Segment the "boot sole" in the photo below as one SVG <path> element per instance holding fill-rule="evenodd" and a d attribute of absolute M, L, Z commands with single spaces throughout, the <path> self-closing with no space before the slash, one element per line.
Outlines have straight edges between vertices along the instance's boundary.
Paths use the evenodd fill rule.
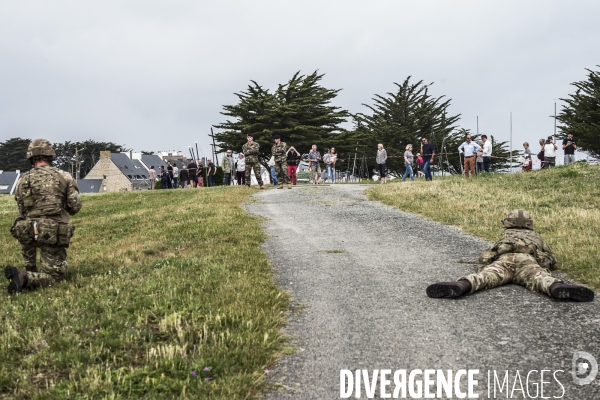
<path fill-rule="evenodd" d="M 552 296 L 559 299 L 571 299 L 580 302 L 589 302 L 593 301 L 594 297 L 594 292 L 588 288 L 582 287 L 576 287 L 572 288 L 562 288 L 558 290 L 557 296 Z"/>
<path fill-rule="evenodd" d="M 426 288 L 426 293 L 428 297 L 433 298 L 442 298 L 446 297 L 451 298 L 460 297 L 462 288 L 458 285 L 436 284 L 432 284 Z"/>
<path fill-rule="evenodd" d="M 18 276 L 18 272 L 17 268 L 9 265 L 5 267 L 5 275 L 9 282 L 8 289 L 8 293 L 11 294 L 21 292 L 22 286 Z"/>

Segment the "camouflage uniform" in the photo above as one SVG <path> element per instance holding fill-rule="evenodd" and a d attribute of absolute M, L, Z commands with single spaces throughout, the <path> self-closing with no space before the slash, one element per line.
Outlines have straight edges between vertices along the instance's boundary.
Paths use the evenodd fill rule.
<path fill-rule="evenodd" d="M 62 280 L 67 270 L 66 251 L 75 227 L 69 223 L 69 215 L 75 215 L 82 207 L 76 182 L 69 173 L 50 166 L 38 166 L 25 173 L 19 181 L 15 194 L 19 214 L 11 230 L 14 237 L 18 239 L 22 246 L 22 254 L 27 272 L 23 287 L 32 288 L 49 286 Z M 36 264 L 36 249 L 40 247 L 41 259 L 39 273 Z M 31 145 L 52 146 L 48 141 L 37 139 Z"/>
<path fill-rule="evenodd" d="M 509 283 L 514 283 L 525 287 L 534 292 L 540 292 L 551 295 L 549 289 L 552 284 L 562 281 L 551 276 L 549 270 L 555 269 L 556 259 L 551 250 L 538 233 L 532 230 L 532 224 L 530 229 L 516 229 L 508 227 L 504 230 L 502 238 L 497 241 L 491 249 L 483 252 L 479 257 L 479 262 L 485 265 L 477 269 L 477 273 L 462 277 L 457 280 L 468 280 L 471 285 L 471 293 L 485 289 L 489 289 Z"/>
<path fill-rule="evenodd" d="M 286 152 L 287 150 L 287 146 L 285 142 L 281 142 L 278 144 L 274 144 L 272 147 L 272 155 L 274 156 L 275 166 L 275 170 L 277 175 L 277 179 L 281 186 L 285 182 L 287 185 L 291 184 L 291 181 L 287 174 L 287 156 Z"/>
<path fill-rule="evenodd" d="M 262 178 L 260 172 L 260 165 L 258 159 L 260 145 L 256 142 L 248 142 L 243 145 L 242 150 L 246 160 L 245 165 L 245 173 L 246 185 L 249 186 L 251 185 L 251 172 L 253 169 L 259 186 L 263 186 Z"/>

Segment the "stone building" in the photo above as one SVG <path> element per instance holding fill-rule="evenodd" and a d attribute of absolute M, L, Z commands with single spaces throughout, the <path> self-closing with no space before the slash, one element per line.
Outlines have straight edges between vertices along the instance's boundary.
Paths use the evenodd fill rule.
<path fill-rule="evenodd" d="M 112 153 L 109 151 L 101 151 L 99 161 L 86 176 L 84 180 L 91 179 L 102 179 L 100 192 L 136 191 L 149 189 L 151 183 L 148 177 L 148 171 L 141 162 L 140 160 L 132 159 L 126 154 L 122 153 Z"/>

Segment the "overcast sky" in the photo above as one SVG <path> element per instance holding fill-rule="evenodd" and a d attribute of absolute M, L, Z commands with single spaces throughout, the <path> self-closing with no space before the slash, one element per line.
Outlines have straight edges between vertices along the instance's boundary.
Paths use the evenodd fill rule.
<path fill-rule="evenodd" d="M 373 95 L 395 90 L 392 82 L 401 82 L 409 75 L 425 82 L 435 82 L 431 93 L 452 98 L 450 113 L 462 114 L 459 126 L 476 130 L 476 120 L 479 115 L 479 132 L 509 140 L 509 112 L 513 112 L 513 141 L 515 148 L 553 133 L 554 100 L 574 92 L 570 83 L 587 78 L 585 68 L 597 69 L 600 62 L 600 1 L 395 1 L 193 1 L 22 1 L 0 0 L 0 139 L 44 137 L 56 142 L 90 139 L 122 143 L 136 150 L 186 149 L 195 141 L 207 148 L 210 126 L 223 121 L 222 105 L 236 103 L 234 92 L 244 90 L 251 79 L 271 89 L 288 80 L 296 71 L 325 73 L 324 86 L 343 89 L 334 103 L 352 112 L 366 111 L 361 103 L 370 103 Z M 539 145 L 531 146 L 536 154 Z"/>

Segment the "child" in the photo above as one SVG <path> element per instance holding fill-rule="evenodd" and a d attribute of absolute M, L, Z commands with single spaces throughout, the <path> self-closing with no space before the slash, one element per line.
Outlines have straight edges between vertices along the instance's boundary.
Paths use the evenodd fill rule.
<path fill-rule="evenodd" d="M 421 176 L 425 176 L 422 170 L 424 162 L 422 157 L 420 153 L 417 153 L 416 167 L 417 171 L 417 177 Z"/>

